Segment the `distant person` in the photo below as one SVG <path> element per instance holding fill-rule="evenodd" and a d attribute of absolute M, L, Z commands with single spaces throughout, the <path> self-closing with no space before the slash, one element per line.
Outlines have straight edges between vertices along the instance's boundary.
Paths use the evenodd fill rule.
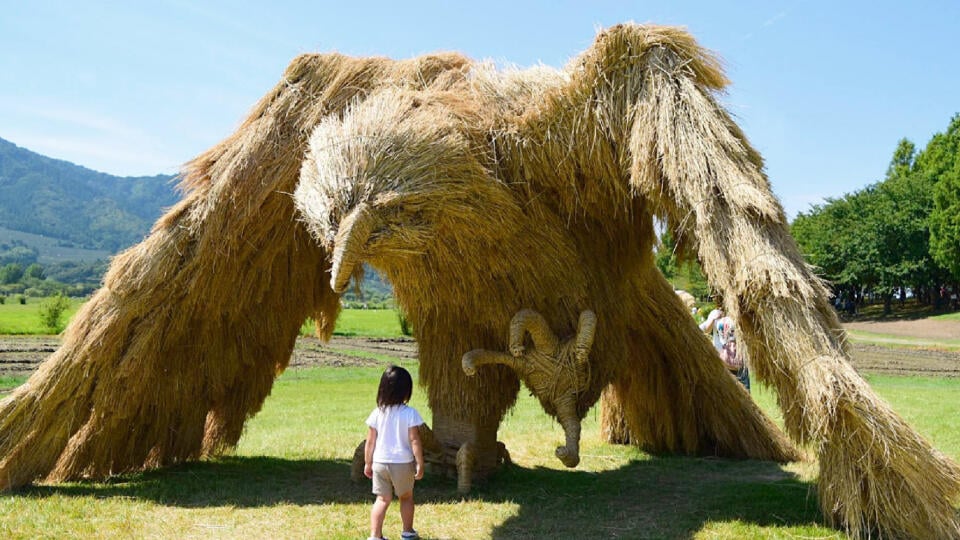
<path fill-rule="evenodd" d="M 418 427 L 425 422 L 417 410 L 406 405 L 412 395 L 412 378 L 408 371 L 401 367 L 390 365 L 382 375 L 377 394 L 377 406 L 370 414 L 366 421 L 369 429 L 365 446 L 364 476 L 372 479 L 372 491 L 377 497 L 371 509 L 370 522 L 371 531 L 368 540 L 385 540 L 382 531 L 385 516 L 394 492 L 400 500 L 400 511 L 403 528 L 401 535 L 402 540 L 413 540 L 421 538 L 413 527 L 415 505 L 413 495 L 414 481 L 422 479 L 424 471 L 424 458 Z"/>
<path fill-rule="evenodd" d="M 714 296 L 715 308 L 709 312 L 706 319 L 699 325 L 701 331 L 712 335 L 714 347 L 719 351 L 722 344 L 719 337 L 718 331 L 715 325 L 716 321 L 724 317 L 724 312 L 721 306 L 721 301 L 716 297 Z"/>
<path fill-rule="evenodd" d="M 732 318 L 725 315 L 722 308 L 718 307 L 712 310 L 705 321 L 700 325 L 700 329 L 706 333 L 711 333 L 714 346 L 725 366 L 731 373 L 749 392 L 750 390 L 749 370 L 741 352 L 738 348 L 737 343 L 735 323 Z"/>
<path fill-rule="evenodd" d="M 847 297 L 844 306 L 844 311 L 849 317 L 853 317 L 856 313 L 856 303 L 851 297 Z"/>

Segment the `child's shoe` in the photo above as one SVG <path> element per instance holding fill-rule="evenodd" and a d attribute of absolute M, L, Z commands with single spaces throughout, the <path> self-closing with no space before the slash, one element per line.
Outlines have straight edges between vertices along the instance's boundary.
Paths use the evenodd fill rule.
<path fill-rule="evenodd" d="M 414 530 L 410 531 L 403 531 L 401 534 L 401 540 L 419 540 L 420 538 L 419 534 Z"/>

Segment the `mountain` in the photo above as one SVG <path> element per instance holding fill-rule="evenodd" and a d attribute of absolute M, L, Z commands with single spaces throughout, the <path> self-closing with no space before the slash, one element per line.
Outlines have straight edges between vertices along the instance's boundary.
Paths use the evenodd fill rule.
<path fill-rule="evenodd" d="M 0 267 L 14 262 L 24 268 L 35 262 L 42 263 L 48 275 L 66 283 L 84 282 L 97 283 L 110 256 L 142 240 L 165 209 L 178 201 L 180 195 L 174 191 L 173 176 L 118 177 L 38 154 L 0 138 Z M 360 305 L 381 305 L 393 296 L 391 285 L 368 267 L 358 295 L 352 286 L 343 297 L 346 301 Z"/>
<path fill-rule="evenodd" d="M 174 204 L 180 197 L 175 191 L 172 176 L 120 177 L 91 170 L 69 162 L 45 157 L 0 138 L 0 228 L 46 237 L 62 247 L 115 253 L 142 240 L 165 208 Z"/>

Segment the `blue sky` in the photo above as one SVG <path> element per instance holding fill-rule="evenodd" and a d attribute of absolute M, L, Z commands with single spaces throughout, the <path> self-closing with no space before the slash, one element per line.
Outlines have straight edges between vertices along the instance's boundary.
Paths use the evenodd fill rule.
<path fill-rule="evenodd" d="M 823 199 L 857 190 L 882 178 L 898 140 L 905 136 L 921 147 L 960 110 L 960 55 L 956 46 L 960 2 L 817 1 L 627 1 L 339 2 L 156 0 L 58 2 L 17 0 L 4 3 L 0 28 L 0 136 L 33 151 L 117 175 L 147 175 L 176 172 L 183 163 L 232 132 L 259 97 L 274 85 L 291 58 L 300 53 L 336 51 L 348 54 L 404 58 L 438 50 L 455 50 L 477 59 L 490 59 L 523 67 L 539 63 L 560 67 L 591 43 L 597 29 L 626 21 L 682 25 L 723 58 L 733 86 L 723 100 L 765 159 L 773 187 L 791 217 Z"/>

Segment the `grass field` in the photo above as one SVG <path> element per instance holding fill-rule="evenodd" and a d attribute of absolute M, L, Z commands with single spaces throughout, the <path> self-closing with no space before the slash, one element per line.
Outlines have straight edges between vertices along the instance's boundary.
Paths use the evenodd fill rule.
<path fill-rule="evenodd" d="M 960 320 L 960 311 L 939 315 L 932 317 L 932 318 L 940 320 Z"/>
<path fill-rule="evenodd" d="M 350 457 L 364 434 L 363 420 L 371 408 L 381 368 L 330 368 L 291 370 L 279 378 L 262 411 L 250 421 L 235 453 L 231 456 L 97 482 L 32 487 L 0 497 L 0 538 L 366 538 L 370 499 L 369 486 L 349 482 Z M 842 538 L 838 532 L 823 526 L 816 498 L 815 463 L 797 463 L 781 466 L 772 463 L 704 458 L 654 457 L 631 447 L 607 445 L 599 441 L 597 411 L 591 410 L 584 422 L 581 464 L 574 470 L 565 469 L 553 456 L 553 448 L 564 440 L 561 429 L 524 390 L 516 406 L 506 417 L 499 431 L 515 462 L 465 498 L 456 494 L 454 480 L 429 474 L 417 487 L 417 527 L 426 539 L 629 538 Z M 869 382 L 900 414 L 948 456 L 960 460 L 960 379 L 877 376 L 867 376 Z M 400 336 L 399 320 L 393 310 L 344 310 L 338 323 L 337 335 Z M 37 300 L 26 306 L 9 303 L 0 307 L 0 329 L 11 318 L 36 316 Z M 780 421 L 772 391 L 755 385 L 753 395 L 764 410 Z M 392 538 L 399 537 L 399 516 L 395 504 L 388 513 L 385 533 Z M 431 422 L 423 390 L 417 389 L 412 403 Z M 416 377 L 417 362 L 403 363 Z M 2 386 L 18 382 L 0 380 Z"/>
<path fill-rule="evenodd" d="M 397 311 L 390 309 L 343 309 L 340 314 L 336 324 L 335 335 L 350 336 L 383 337 L 398 337 L 402 336 L 401 328 Z M 301 335 L 314 335 L 314 321 L 307 319 L 301 328 Z"/>
<path fill-rule="evenodd" d="M 355 309 L 342 311 L 338 319 L 335 333 L 339 335 L 352 336 L 386 337 L 398 337 L 402 335 L 397 311 L 392 310 Z M 0 305 L 0 334 L 23 335 L 42 335 L 49 332 L 40 323 L 39 307 L 44 298 L 27 298 L 27 304 L 21 305 L 14 297 L 6 299 L 5 303 Z M 81 299 L 72 299 L 72 306 L 65 315 L 65 322 L 74 315 L 85 300 Z M 312 335 L 314 331 L 313 322 L 308 319 L 301 329 L 301 334 Z"/>
<path fill-rule="evenodd" d="M 27 304 L 20 304 L 15 298 L 9 297 L 4 304 L 0 304 L 0 334 L 27 335 L 39 335 L 48 334 L 49 330 L 43 327 L 40 317 L 39 308 L 44 299 L 30 297 L 26 298 Z M 71 299 L 71 307 L 64 315 L 64 322 L 68 321 L 76 312 L 85 300 L 81 299 Z"/>
<path fill-rule="evenodd" d="M 371 408 L 381 368 L 316 368 L 286 372 L 277 382 L 262 411 L 249 423 L 235 455 L 97 483 L 38 486 L 0 497 L 0 538 L 365 538 L 371 497 L 366 486 L 349 483 L 349 459 L 364 433 L 363 420 Z M 562 431 L 524 391 L 518 404 L 507 416 L 499 432 L 516 462 L 467 497 L 456 496 L 454 480 L 429 475 L 417 486 L 417 526 L 425 538 L 475 539 L 590 538 L 839 538 L 837 532 L 822 526 L 813 485 L 815 466 L 703 458 L 653 457 L 633 448 L 600 443 L 595 410 L 584 421 L 582 462 L 576 470 L 565 470 L 553 456 L 553 448 L 563 440 Z M 910 422 L 951 458 L 960 458 L 960 379 L 870 377 L 871 384 Z M 387 513 L 386 534 L 397 538 L 400 526 L 396 505 Z M 773 394 L 760 387 L 753 396 L 776 417 Z M 412 403 L 430 421 L 423 391 L 417 389 Z M 405 365 L 416 375 L 416 362 Z"/>

